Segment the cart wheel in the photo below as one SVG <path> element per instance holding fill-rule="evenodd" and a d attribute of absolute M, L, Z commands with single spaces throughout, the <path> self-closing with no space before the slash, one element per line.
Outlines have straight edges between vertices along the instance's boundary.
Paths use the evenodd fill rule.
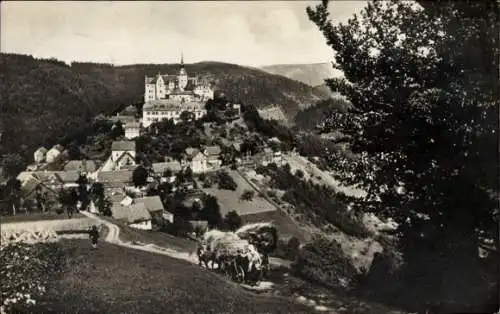
<path fill-rule="evenodd" d="M 244 282 L 245 280 L 245 273 L 242 267 L 237 265 L 236 270 L 235 278 L 237 282 Z"/>

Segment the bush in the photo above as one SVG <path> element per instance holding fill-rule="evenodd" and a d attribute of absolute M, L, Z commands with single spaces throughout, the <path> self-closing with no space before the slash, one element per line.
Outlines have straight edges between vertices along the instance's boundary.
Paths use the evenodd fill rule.
<path fill-rule="evenodd" d="M 64 269 L 64 253 L 61 248 L 57 243 L 41 243 L 32 245 L 21 243 L 13 243 L 0 248 L 0 281 L 1 301 L 0 312 L 24 313 L 28 313 L 31 306 L 35 305 L 38 298 L 43 295 L 50 283 L 49 276 L 59 273 Z"/>
<path fill-rule="evenodd" d="M 358 276 L 356 269 L 350 262 L 349 258 L 345 256 L 340 245 L 336 241 L 332 241 L 322 238 L 306 245 L 301 249 L 293 266 L 294 272 L 305 279 L 313 281 L 334 289 L 350 290 L 355 287 Z"/>
<path fill-rule="evenodd" d="M 237 185 L 233 178 L 225 171 L 220 171 L 217 173 L 219 189 L 223 189 L 235 191 L 237 187 Z"/>
<path fill-rule="evenodd" d="M 231 231 L 235 231 L 242 226 L 242 220 L 241 218 L 236 211 L 231 211 L 227 213 L 224 219 L 224 225 Z"/>
<path fill-rule="evenodd" d="M 298 178 L 303 179 L 304 177 L 304 173 L 301 169 L 297 169 L 295 172 L 295 174 Z"/>
<path fill-rule="evenodd" d="M 252 190 L 245 190 L 240 197 L 241 200 L 246 201 L 251 201 L 253 198 L 255 194 L 256 193 Z"/>

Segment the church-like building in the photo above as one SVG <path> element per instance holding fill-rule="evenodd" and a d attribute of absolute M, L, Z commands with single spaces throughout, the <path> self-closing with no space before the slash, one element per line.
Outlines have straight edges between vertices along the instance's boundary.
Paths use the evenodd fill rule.
<path fill-rule="evenodd" d="M 179 73 L 176 75 L 162 75 L 160 73 L 153 77 L 145 76 L 145 89 L 144 96 L 143 117 L 142 122 L 144 127 L 147 127 L 153 123 L 166 119 L 172 119 L 176 124 L 179 120 L 180 114 L 184 111 L 192 112 L 195 119 L 200 118 L 206 114 L 205 105 L 206 101 L 214 98 L 214 90 L 207 81 L 194 77 L 189 77 L 185 68 L 182 54 Z"/>
<path fill-rule="evenodd" d="M 179 73 L 176 75 L 163 75 L 159 73 L 156 76 L 152 77 L 145 76 L 145 88 L 144 99 L 145 103 L 152 100 L 157 100 L 166 99 L 192 101 L 196 100 L 205 101 L 214 97 L 214 91 L 206 80 L 200 79 L 197 77 L 189 77 L 185 68 L 182 54 L 181 56 L 181 63 Z"/>

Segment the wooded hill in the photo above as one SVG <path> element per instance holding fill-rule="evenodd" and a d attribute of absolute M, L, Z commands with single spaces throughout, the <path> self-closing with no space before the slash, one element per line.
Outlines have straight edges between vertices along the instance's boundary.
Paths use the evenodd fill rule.
<path fill-rule="evenodd" d="M 55 144 L 67 133 L 88 124 L 94 116 L 100 113 L 112 113 L 127 105 L 141 103 L 143 99 L 145 74 L 151 76 L 159 72 L 173 74 L 178 72 L 179 64 L 166 64 L 162 65 L 144 64 L 121 66 L 90 63 L 73 63 L 69 65 L 54 59 L 36 59 L 31 56 L 14 54 L 0 54 L 3 69 L 0 73 L 0 85 L 3 90 L 0 94 L 1 118 L 4 125 L 0 154 L 18 152 L 30 159 L 34 150 L 41 145 L 49 146 Z M 328 96 L 323 93 L 305 84 L 281 76 L 269 74 L 261 70 L 231 64 L 212 62 L 202 62 L 185 66 L 188 74 L 207 76 L 215 85 L 216 89 L 224 92 L 227 98 L 244 104 L 252 104 L 259 108 L 272 104 L 281 105 L 286 115 L 292 119 L 297 112 L 301 103 L 313 103 Z"/>

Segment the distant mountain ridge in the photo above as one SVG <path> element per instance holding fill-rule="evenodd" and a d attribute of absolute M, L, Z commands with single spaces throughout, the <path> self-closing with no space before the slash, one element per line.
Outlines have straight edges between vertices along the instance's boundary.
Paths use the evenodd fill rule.
<path fill-rule="evenodd" d="M 265 66 L 261 67 L 262 70 L 272 74 L 279 75 L 313 86 L 324 85 L 324 80 L 328 78 L 339 77 L 343 75 L 341 71 L 334 69 L 331 63 L 326 62 L 324 63 L 300 64 L 281 64 Z"/>
<path fill-rule="evenodd" d="M 58 142 L 68 133 L 89 125 L 92 118 L 101 113 L 109 114 L 130 104 L 139 104 L 143 102 L 144 84 L 144 77 L 159 74 L 176 74 L 179 70 L 179 64 L 143 64 L 119 66 L 104 64 L 75 62 L 70 65 L 55 59 L 37 59 L 27 55 L 1 53 L 0 58 L 4 70 L 0 72 L 0 83 L 4 91 L 0 94 L 1 120 L 5 123 L 0 148 L 0 153 L 22 152 L 31 161 L 33 151 L 43 145 L 49 146 Z M 217 62 L 200 62 L 184 65 L 188 74 L 210 76 L 217 90 L 223 91 L 229 99 L 240 102 L 244 105 L 255 105 L 258 109 L 273 105 L 279 105 L 290 121 L 300 109 L 327 97 L 327 94 L 308 85 L 277 75 L 273 75 L 261 70 L 237 65 Z"/>

